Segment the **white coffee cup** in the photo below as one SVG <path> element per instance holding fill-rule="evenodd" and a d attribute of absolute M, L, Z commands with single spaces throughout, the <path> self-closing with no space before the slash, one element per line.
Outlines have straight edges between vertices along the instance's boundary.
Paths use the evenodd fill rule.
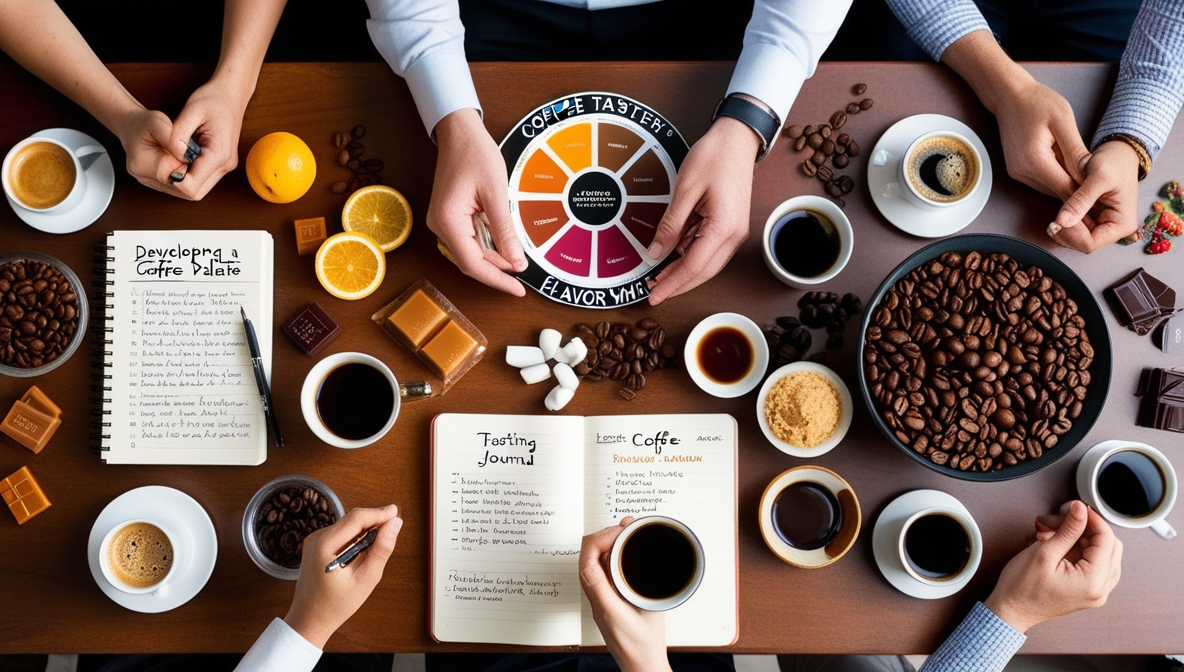
<path fill-rule="evenodd" d="M 1166 520 L 1176 501 L 1178 486 L 1177 476 L 1171 464 L 1163 453 L 1149 445 L 1132 441 L 1108 440 L 1095 445 L 1080 460 L 1076 474 L 1076 483 L 1079 496 L 1111 524 L 1127 528 L 1149 528 L 1164 540 L 1174 539 L 1178 534 Z M 1123 515 L 1110 506 L 1101 496 L 1098 486 L 1103 464 L 1114 455 L 1124 451 L 1130 451 L 1142 454 L 1154 462 L 1162 479 L 1163 495 L 1158 504 L 1147 514 L 1135 517 Z"/>
<path fill-rule="evenodd" d="M 763 255 L 767 267 L 783 284 L 800 289 L 812 289 L 832 279 L 840 273 L 849 261 L 853 250 L 853 230 L 850 222 L 845 213 L 831 199 L 810 195 L 805 195 L 788 199 L 773 209 L 766 222 L 762 237 Z M 807 277 L 792 274 L 779 263 L 774 252 L 774 234 L 777 223 L 789 213 L 804 210 L 814 212 L 826 218 L 835 228 L 839 241 L 839 250 L 837 259 L 829 268 L 819 275 Z"/>
<path fill-rule="evenodd" d="M 88 183 L 87 175 L 78 157 L 105 152 L 102 147 L 95 145 L 85 146 L 74 150 L 57 140 L 52 138 L 35 135 L 18 142 L 7 154 L 0 169 L 0 181 L 6 194 L 17 206 L 30 211 L 46 214 L 57 214 L 70 211 L 80 203 L 85 195 Z M 24 148 L 35 143 L 46 143 L 58 146 L 70 157 L 74 170 L 74 183 L 69 193 L 63 200 L 52 206 L 39 208 L 26 204 L 18 195 L 11 182 L 10 171 L 13 161 Z"/>
<path fill-rule="evenodd" d="M 407 388 L 400 385 L 391 370 L 380 360 L 372 356 L 358 352 L 343 352 L 327 356 L 315 365 L 306 376 L 301 393 L 301 407 L 304 418 L 309 427 L 317 437 L 327 444 L 340 448 L 351 449 L 359 448 L 373 444 L 385 436 L 393 426 L 399 414 L 401 403 L 401 391 Z M 328 375 L 337 368 L 350 363 L 366 364 L 380 372 L 388 381 L 393 392 L 393 404 L 390 416 L 380 431 L 368 437 L 356 440 L 346 439 L 334 433 L 325 425 L 318 410 L 317 397 L 322 384 Z"/>
<path fill-rule="evenodd" d="M 136 595 L 151 595 L 155 597 L 167 597 L 170 592 L 169 582 L 177 573 L 180 562 L 176 556 L 179 537 L 167 525 L 155 520 L 139 518 L 125 521 L 113 527 L 105 536 L 99 547 L 99 565 L 104 578 L 115 588 L 125 593 Z M 156 583 L 146 586 L 136 586 L 122 580 L 112 568 L 109 555 L 111 546 L 117 535 L 127 527 L 135 524 L 144 524 L 153 526 L 160 530 L 168 539 L 174 555 L 167 573 Z"/>
<path fill-rule="evenodd" d="M 945 586 L 970 577 L 976 572 L 981 562 L 983 549 L 983 541 L 977 525 L 971 516 L 964 511 L 950 507 L 940 506 L 931 506 L 916 512 L 903 523 L 897 542 L 897 548 L 900 561 L 905 571 L 914 579 L 923 584 L 934 586 Z M 938 577 L 926 576 L 919 572 L 906 549 L 907 532 L 921 518 L 932 515 L 945 516 L 957 521 L 965 532 L 970 545 L 969 555 L 958 571 Z"/>
<path fill-rule="evenodd" d="M 922 135 L 913 141 L 905 152 L 899 165 L 897 179 L 901 186 L 900 190 L 907 201 L 919 207 L 930 209 L 940 209 L 960 205 L 968 199 L 979 187 L 983 176 L 982 159 L 977 149 L 971 141 L 960 134 L 950 131 L 936 131 Z M 948 137 L 956 140 L 968 149 L 976 166 L 974 179 L 971 185 L 959 198 L 949 201 L 938 201 L 927 197 L 918 191 L 908 173 L 914 152 L 927 140 L 936 137 Z"/>
<path fill-rule="evenodd" d="M 626 601 L 640 609 L 651 611 L 664 611 L 672 609 L 686 602 L 696 591 L 703 580 L 705 569 L 705 557 L 702 544 L 693 532 L 684 523 L 668 517 L 654 515 L 636 519 L 621 532 L 613 544 L 609 558 L 610 576 L 617 591 Z M 622 568 L 622 553 L 628 541 L 640 530 L 655 525 L 667 526 L 679 532 L 691 545 L 695 558 L 695 566 L 688 582 L 677 592 L 661 599 L 654 599 L 641 594 L 631 586 L 625 577 Z"/>

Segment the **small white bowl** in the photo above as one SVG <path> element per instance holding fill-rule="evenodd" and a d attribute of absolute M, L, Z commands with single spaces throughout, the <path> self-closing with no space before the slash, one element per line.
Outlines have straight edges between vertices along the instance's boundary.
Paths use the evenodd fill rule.
<path fill-rule="evenodd" d="M 830 199 L 812 195 L 804 195 L 788 199 L 776 207 L 770 214 L 764 227 L 762 237 L 763 255 L 767 267 L 783 284 L 799 289 L 814 289 L 838 275 L 845 267 L 851 258 L 854 241 L 853 228 L 846 214 Z M 771 238 L 776 224 L 788 213 L 801 210 L 811 210 L 824 216 L 835 226 L 840 245 L 838 257 L 833 265 L 822 274 L 810 277 L 797 276 L 786 271 L 776 259 Z"/>
<path fill-rule="evenodd" d="M 768 366 L 769 360 L 768 344 L 762 331 L 754 322 L 745 316 L 734 313 L 716 313 L 702 320 L 691 332 L 684 348 L 684 361 L 686 368 L 692 379 L 700 389 L 714 396 L 722 398 L 732 398 L 741 396 L 753 390 L 760 382 Z M 750 342 L 753 350 L 753 363 L 747 375 L 734 383 L 724 384 L 714 381 L 703 372 L 698 362 L 698 348 L 704 337 L 713 330 L 722 327 L 732 327 L 744 334 Z"/>
<path fill-rule="evenodd" d="M 842 379 L 831 369 L 820 364 L 805 361 L 788 364 L 778 369 L 768 376 L 763 385 L 757 398 L 756 412 L 758 423 L 767 440 L 784 453 L 797 457 L 817 457 L 830 451 L 840 443 L 848 431 L 851 423 L 853 411 L 853 402 L 849 389 Z M 839 424 L 830 438 L 814 448 L 802 448 L 783 441 L 775 435 L 769 426 L 764 413 L 765 401 L 775 383 L 785 376 L 800 372 L 812 372 L 823 376 L 833 385 L 839 394 L 841 407 Z"/>

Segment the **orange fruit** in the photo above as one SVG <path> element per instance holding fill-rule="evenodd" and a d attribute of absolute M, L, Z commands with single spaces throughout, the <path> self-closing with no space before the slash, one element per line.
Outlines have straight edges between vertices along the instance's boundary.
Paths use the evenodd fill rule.
<path fill-rule="evenodd" d="M 246 172 L 249 183 L 256 193 L 265 200 L 275 203 L 290 203 L 304 195 L 313 184 L 316 174 L 316 163 L 311 151 L 305 142 L 295 135 L 285 132 L 274 132 L 260 138 L 252 147 L 246 159 Z"/>
<path fill-rule="evenodd" d="M 376 240 L 384 252 L 388 252 L 402 245 L 408 238 L 412 225 L 412 213 L 408 202 L 402 194 L 389 186 L 381 185 L 372 185 L 360 189 L 353 193 L 345 203 L 342 213 L 342 223 L 344 231 L 354 231 L 366 233 Z"/>
<path fill-rule="evenodd" d="M 315 259 L 316 276 L 324 288 L 335 297 L 348 300 L 361 299 L 373 293 L 381 284 L 385 274 L 385 255 L 373 238 L 363 233 L 345 232 L 330 237 L 320 246 Z"/>

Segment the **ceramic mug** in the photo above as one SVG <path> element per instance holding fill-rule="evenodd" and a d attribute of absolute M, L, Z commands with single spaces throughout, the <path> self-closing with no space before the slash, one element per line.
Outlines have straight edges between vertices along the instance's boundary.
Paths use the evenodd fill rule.
<path fill-rule="evenodd" d="M 800 289 L 812 289 L 832 279 L 840 273 L 849 261 L 852 254 L 854 239 L 851 223 L 842 209 L 829 199 L 811 195 L 805 195 L 788 199 L 773 209 L 766 221 L 762 237 L 763 256 L 767 267 L 783 284 Z M 835 262 L 821 274 L 808 277 L 795 275 L 786 270 L 777 259 L 775 253 L 775 238 L 782 232 L 777 225 L 788 213 L 805 210 L 815 213 L 828 220 L 833 225 L 839 241 L 839 251 Z"/>
<path fill-rule="evenodd" d="M 703 546 L 697 537 L 684 523 L 665 516 L 646 516 L 635 520 L 622 531 L 614 542 L 609 557 L 610 577 L 618 593 L 629 603 L 640 609 L 651 611 L 665 611 L 675 608 L 690 599 L 702 582 L 705 570 L 705 558 Z M 663 581 L 675 580 L 680 583 L 685 575 L 685 583 L 673 590 L 662 590 L 670 585 L 648 585 L 652 580 Z M 672 567 L 655 566 L 654 559 L 672 562 Z M 657 589 L 661 594 L 646 595 L 649 588 Z M 663 553 L 671 548 L 678 552 Z M 631 544 L 642 544 L 631 548 Z"/>
<path fill-rule="evenodd" d="M 350 449 L 359 448 L 373 444 L 385 436 L 393 426 L 399 414 L 401 403 L 401 397 L 405 395 L 406 386 L 401 386 L 392 372 L 383 362 L 372 356 L 358 352 L 343 352 L 327 356 L 315 365 L 306 376 L 301 393 L 301 408 L 305 421 L 316 436 L 325 443 L 339 448 Z M 393 402 L 389 416 L 379 431 L 367 437 L 359 439 L 346 439 L 330 430 L 322 418 L 318 405 L 318 398 L 322 385 L 331 372 L 345 365 L 354 363 L 367 365 L 379 372 L 388 382 L 393 392 Z"/>
<path fill-rule="evenodd" d="M 178 573 L 179 560 L 175 555 L 179 546 L 179 538 L 176 532 L 167 525 L 156 520 L 138 518 L 125 521 L 113 527 L 105 536 L 99 548 L 99 565 L 104 578 L 116 589 L 129 594 L 138 595 L 151 595 L 155 597 L 165 597 L 169 595 L 171 587 L 168 582 Z M 137 585 L 129 574 L 127 579 L 121 578 L 118 569 L 112 568 L 111 559 L 111 548 L 116 539 L 126 528 L 138 525 L 154 527 L 163 534 L 172 550 L 173 557 L 169 558 L 170 565 L 164 576 L 150 585 Z"/>
<path fill-rule="evenodd" d="M 15 205 L 27 210 L 44 214 L 58 214 L 70 211 L 80 203 L 85 195 L 88 183 L 87 174 L 79 158 L 105 153 L 103 148 L 95 145 L 85 146 L 74 150 L 56 139 L 34 135 L 19 142 L 9 151 L 0 167 L 0 181 L 5 192 Z M 19 195 L 13 185 L 13 177 L 11 173 L 14 161 L 25 148 L 36 143 L 45 143 L 58 146 L 70 157 L 74 172 L 74 183 L 65 198 L 57 203 L 46 207 L 37 207 L 27 204 Z"/>
<path fill-rule="evenodd" d="M 905 152 L 897 170 L 897 180 L 901 186 L 900 190 L 906 200 L 915 205 L 927 209 L 940 209 L 960 205 L 968 200 L 980 186 L 983 174 L 982 159 L 977 149 L 969 139 L 955 132 L 949 131 L 937 131 L 924 134 L 914 140 Z M 913 156 L 923 143 L 935 137 L 944 137 L 953 139 L 957 144 L 963 145 L 969 150 L 971 159 L 975 164 L 975 174 L 972 184 L 958 198 L 947 201 L 939 201 L 927 197 L 918 190 L 909 174 Z"/>
<path fill-rule="evenodd" d="M 1080 498 L 1096 510 L 1109 522 L 1120 527 L 1133 528 L 1149 528 L 1164 540 L 1170 540 L 1177 536 L 1176 530 L 1165 520 L 1175 503 L 1178 487 L 1177 477 L 1171 464 L 1163 453 L 1149 445 L 1131 441 L 1111 440 L 1099 443 L 1086 452 L 1079 462 L 1076 474 L 1076 484 Z M 1162 490 L 1162 496 L 1146 515 L 1129 516 L 1119 512 L 1104 499 L 1099 491 L 1099 481 L 1104 463 L 1122 451 L 1137 453 L 1149 459 L 1155 466 L 1161 481 L 1158 485 Z"/>
<path fill-rule="evenodd" d="M 931 506 L 916 512 L 907 518 L 903 524 L 897 541 L 897 550 L 901 564 L 906 572 L 915 580 L 923 584 L 933 586 L 944 586 L 973 576 L 982 561 L 983 543 L 980 531 L 972 517 L 966 511 L 944 506 Z M 965 533 L 967 547 L 964 551 L 956 547 L 961 540 L 960 533 Z M 957 535 L 949 539 L 935 539 L 931 537 L 949 533 Z M 936 521 L 936 525 L 923 532 L 921 525 L 927 525 Z M 910 532 L 919 536 L 910 542 Z M 950 526 L 949 519 L 956 523 L 956 528 Z"/>

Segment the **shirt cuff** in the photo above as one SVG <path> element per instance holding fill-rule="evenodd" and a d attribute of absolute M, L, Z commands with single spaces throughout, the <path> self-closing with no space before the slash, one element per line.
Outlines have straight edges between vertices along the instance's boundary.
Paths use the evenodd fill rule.
<path fill-rule="evenodd" d="M 898 1 L 889 2 L 892 9 L 916 44 L 936 61 L 940 61 L 942 54 L 952 43 L 969 33 L 979 30 L 990 31 L 990 27 L 972 0 L 958 0 L 954 2 L 902 2 Z"/>
<path fill-rule="evenodd" d="M 1112 96 L 1101 122 L 1093 138 L 1091 149 L 1095 149 L 1103 139 L 1117 133 L 1128 135 L 1142 143 L 1153 161 L 1170 133 L 1181 107 L 1181 96 L 1163 83 L 1136 78 L 1125 78 L 1121 71 Z"/>
<path fill-rule="evenodd" d="M 280 618 L 274 618 L 234 670 L 238 672 L 311 672 L 322 655 L 322 651 L 305 639 Z"/>
<path fill-rule="evenodd" d="M 808 75 L 807 71 L 799 59 L 780 47 L 765 43 L 753 43 L 745 46 L 735 67 L 726 95 L 741 93 L 757 99 L 769 107 L 777 116 L 779 122 L 783 125 L 790 109 Z M 774 139 L 779 136 L 779 132 L 774 134 Z"/>
<path fill-rule="evenodd" d="M 1008 662 L 1026 641 L 1026 636 L 1020 633 L 980 602 L 976 602 L 969 614 L 922 667 L 920 672 L 1001 672 Z"/>

